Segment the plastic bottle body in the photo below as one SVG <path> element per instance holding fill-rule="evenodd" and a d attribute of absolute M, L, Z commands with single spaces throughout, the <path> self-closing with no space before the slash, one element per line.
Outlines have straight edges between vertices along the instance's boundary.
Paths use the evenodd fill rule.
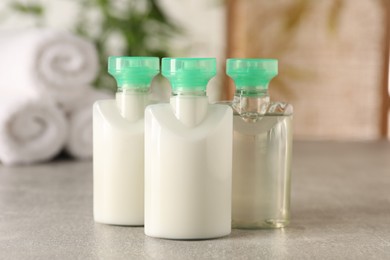
<path fill-rule="evenodd" d="M 144 225 L 144 109 L 148 102 L 148 94 L 143 92 L 139 93 L 132 91 L 122 91 L 117 93 L 116 100 L 106 100 L 98 101 L 94 104 L 93 111 L 93 151 L 94 155 L 93 159 L 94 203 L 94 218 L 96 222 L 117 225 Z"/>
<path fill-rule="evenodd" d="M 171 98 L 171 104 L 152 105 L 147 108 L 145 113 L 145 234 L 149 236 L 172 239 L 205 239 L 225 236 L 231 233 L 231 166 L 230 162 L 232 157 L 232 113 L 231 108 L 225 105 L 209 105 L 206 96 L 193 96 L 185 97 L 177 96 Z"/>
<path fill-rule="evenodd" d="M 292 115 L 288 110 L 292 110 L 291 106 L 280 103 L 285 108 L 285 112 L 259 114 L 257 117 L 253 114 L 249 117 L 241 115 L 235 111 L 234 115 L 233 132 L 233 186 L 232 209 L 232 224 L 233 228 L 246 228 L 250 229 L 263 228 L 278 228 L 286 226 L 289 222 L 290 218 L 290 189 L 291 169 L 292 147 Z M 269 104 L 269 107 L 278 106 L 278 103 Z"/>
<path fill-rule="evenodd" d="M 274 59 L 228 59 L 226 63 L 226 72 L 235 82 L 236 90 L 232 106 L 234 110 L 233 139 L 234 154 L 233 159 L 233 197 L 232 224 L 234 228 L 278 228 L 286 226 L 289 222 L 290 216 L 290 189 L 292 146 L 292 106 L 286 103 L 278 102 L 271 102 L 268 92 L 269 83 L 278 73 L 278 61 Z"/>

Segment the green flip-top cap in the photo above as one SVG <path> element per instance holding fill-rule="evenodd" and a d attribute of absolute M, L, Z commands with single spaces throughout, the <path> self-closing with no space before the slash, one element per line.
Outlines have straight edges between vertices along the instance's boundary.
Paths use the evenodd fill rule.
<path fill-rule="evenodd" d="M 150 87 L 151 82 L 154 77 L 158 74 L 160 70 L 159 61 L 159 57 L 139 57 L 117 56 L 110 56 L 108 60 L 108 73 L 113 76 L 116 80 L 119 88 L 146 88 Z"/>
<path fill-rule="evenodd" d="M 237 90 L 252 91 L 260 90 L 264 90 L 268 89 L 268 85 L 272 78 L 274 78 L 278 73 L 278 60 L 274 59 L 228 59 L 226 65 L 226 71 L 227 75 L 233 79 L 235 83 Z"/>
<path fill-rule="evenodd" d="M 210 79 L 216 75 L 216 58 L 162 58 L 162 75 L 170 81 L 172 88 L 173 92 L 200 91 L 205 91 L 208 83 Z"/>

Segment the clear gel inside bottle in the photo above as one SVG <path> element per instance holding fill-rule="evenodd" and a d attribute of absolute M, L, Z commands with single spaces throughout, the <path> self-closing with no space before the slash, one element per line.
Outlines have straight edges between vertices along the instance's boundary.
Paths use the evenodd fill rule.
<path fill-rule="evenodd" d="M 271 102 L 268 92 L 268 83 L 277 73 L 277 60 L 245 59 L 228 59 L 227 64 L 227 73 L 236 82 L 236 90 L 232 106 L 234 111 L 233 134 L 233 179 L 232 218 L 233 228 L 277 228 L 286 226 L 290 218 L 290 187 L 292 140 L 292 106 L 286 103 L 278 102 Z"/>

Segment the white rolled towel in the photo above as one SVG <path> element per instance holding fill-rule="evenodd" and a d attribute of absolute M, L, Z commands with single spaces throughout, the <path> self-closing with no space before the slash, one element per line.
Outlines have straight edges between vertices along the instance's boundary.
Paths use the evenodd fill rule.
<path fill-rule="evenodd" d="M 114 99 L 114 94 L 103 91 L 100 91 L 90 88 L 90 90 L 86 93 L 84 97 L 77 101 L 78 105 L 74 106 L 72 110 L 69 113 L 68 117 L 69 127 L 69 131 L 68 138 L 66 142 L 65 149 L 69 154 L 78 159 L 88 159 L 92 157 L 93 144 L 92 143 L 92 107 L 94 102 L 98 100 L 107 99 Z"/>
<path fill-rule="evenodd" d="M 0 99 L 0 160 L 4 165 L 27 164 L 49 160 L 56 156 L 62 149 L 67 136 L 67 125 L 65 115 L 54 103 L 47 99 L 41 99 L 22 97 L 9 97 L 2 96 Z"/>
<path fill-rule="evenodd" d="M 34 95 L 40 97 L 45 95 L 54 99 L 57 103 L 68 107 L 72 105 L 74 100 L 81 96 L 83 96 L 91 82 L 95 79 L 98 71 L 98 59 L 95 47 L 90 42 L 66 32 L 48 29 L 30 29 L 17 31 L 0 33 L 0 80 L 0 93 L 14 94 L 18 94 L 22 92 L 30 96 Z"/>

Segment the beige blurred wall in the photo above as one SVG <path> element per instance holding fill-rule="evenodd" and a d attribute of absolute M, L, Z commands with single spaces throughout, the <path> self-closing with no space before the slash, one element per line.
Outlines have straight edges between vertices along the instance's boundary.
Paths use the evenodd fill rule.
<path fill-rule="evenodd" d="M 234 3 L 235 10 L 229 19 L 232 19 L 229 30 L 229 55 L 243 57 L 266 57 L 279 59 L 279 75 L 270 85 L 271 93 L 274 99 L 292 103 L 294 107 L 294 129 L 295 137 L 301 139 L 350 140 L 369 140 L 381 138 L 381 129 L 383 110 L 383 94 L 384 52 L 386 16 L 383 1 L 361 0 L 298 1 L 278 0 L 273 1 L 261 0 L 245 0 Z"/>

